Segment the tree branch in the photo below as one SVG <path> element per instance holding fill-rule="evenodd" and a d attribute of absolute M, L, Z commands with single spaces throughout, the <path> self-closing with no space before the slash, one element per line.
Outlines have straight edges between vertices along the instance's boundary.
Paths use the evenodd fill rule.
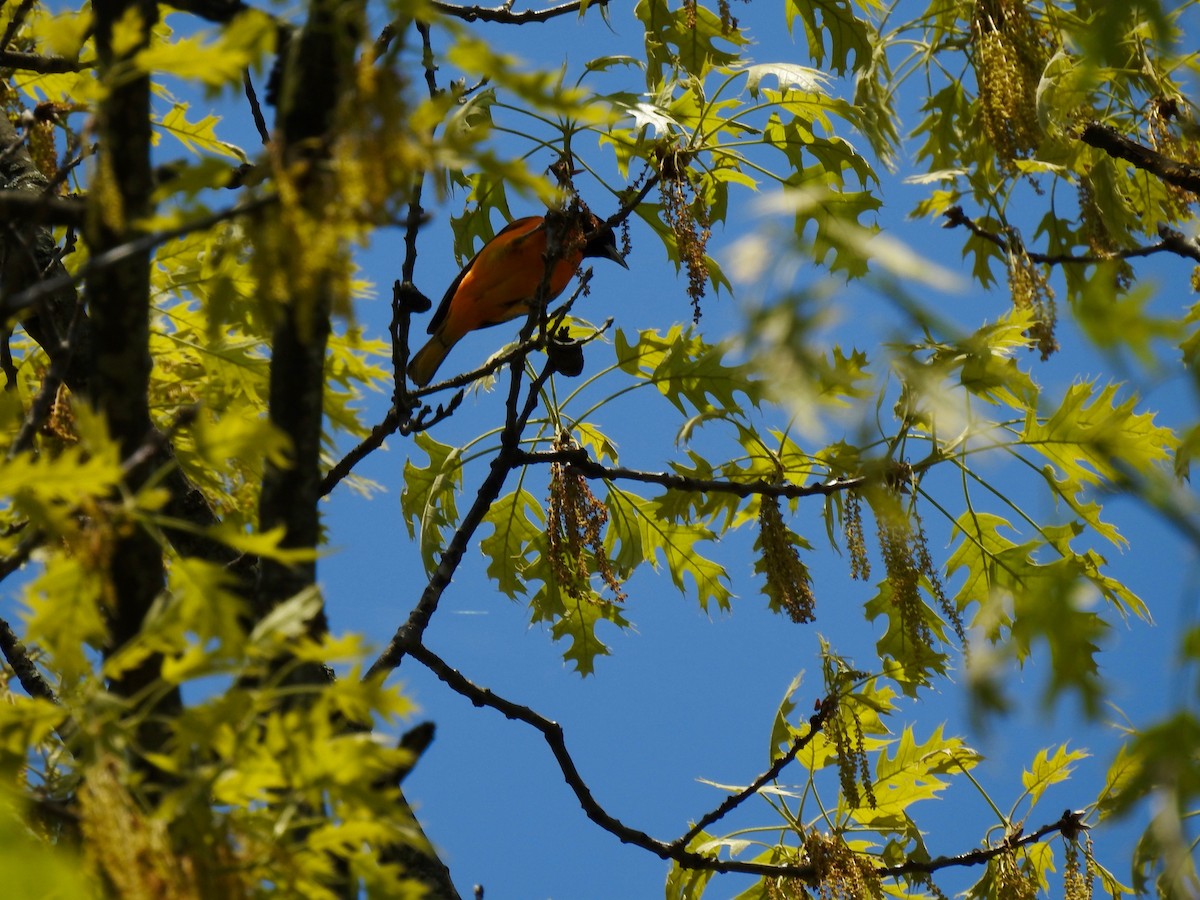
<path fill-rule="evenodd" d="M 793 747 L 749 787 L 730 798 L 704 817 L 682 837 L 670 843 L 663 842 L 642 831 L 624 824 L 601 806 L 580 774 L 567 747 L 562 726 L 527 707 L 495 694 L 492 690 L 476 685 L 417 640 L 408 647 L 408 653 L 448 686 L 478 707 L 485 706 L 496 710 L 509 719 L 526 723 L 542 734 L 566 781 L 589 819 L 625 843 L 640 847 L 665 860 L 673 860 L 685 868 L 723 873 L 741 873 L 766 877 L 819 878 L 822 874 L 812 865 L 780 865 L 719 859 L 687 850 L 685 845 L 706 826 L 717 820 L 777 775 L 816 734 L 834 707 L 828 700 L 809 720 L 810 729 L 793 743 Z M 932 873 L 948 867 L 967 867 L 984 863 L 997 856 L 1038 842 L 1054 833 L 1077 834 L 1088 827 L 1082 823 L 1082 814 L 1066 810 L 1059 820 L 1025 835 L 1015 833 L 996 845 L 953 856 L 942 856 L 929 860 L 911 860 L 897 865 L 876 867 L 879 877 Z"/>
<path fill-rule="evenodd" d="M 245 95 L 250 108 L 252 119 L 261 141 L 264 146 L 269 145 L 271 137 L 251 76 L 250 70 L 246 69 L 243 73 L 243 86 Z"/>
<path fill-rule="evenodd" d="M 1163 240 L 1155 244 L 1104 254 L 1046 254 L 1034 252 L 1026 253 L 1031 261 L 1048 265 L 1069 264 L 1095 264 L 1113 260 L 1147 257 L 1164 251 L 1200 262 L 1200 246 L 1180 233 L 1164 225 L 1160 225 L 1158 231 Z M 1002 236 L 985 229 L 965 214 L 959 205 L 945 210 L 943 228 L 965 227 L 974 234 L 994 244 L 1007 253 L 1010 243 Z"/>
<path fill-rule="evenodd" d="M 818 495 L 825 496 L 858 487 L 866 482 L 866 477 L 836 478 L 830 481 L 809 485 L 770 482 L 760 479 L 744 482 L 696 478 L 663 472 L 650 472 L 614 466 L 606 466 L 591 459 L 584 448 L 569 448 L 564 450 L 540 452 L 518 451 L 514 463 L 521 465 L 565 463 L 587 477 L 609 480 L 626 480 L 659 485 L 671 489 L 701 492 L 729 493 L 743 498 L 756 495 L 795 498 Z"/>
<path fill-rule="evenodd" d="M 582 0 L 577 0 L 559 5 L 538 10 L 512 11 L 512 1 L 496 7 L 464 6 L 448 3 L 443 0 L 433 0 L 432 5 L 441 13 L 470 22 L 478 21 L 520 25 L 531 22 L 545 22 L 566 15 L 579 12 L 583 5 Z M 606 10 L 610 0 L 595 0 L 589 7 L 597 6 Z"/>
<path fill-rule="evenodd" d="M 110 85 L 96 111 L 96 132 L 106 160 L 96 189 L 89 196 L 90 211 L 85 232 L 88 245 L 96 255 L 127 249 L 143 234 L 138 223 L 150 218 L 154 210 L 152 165 L 151 87 L 149 73 L 125 74 L 137 52 L 149 45 L 158 14 L 157 6 L 147 0 L 97 0 L 94 5 L 97 50 L 101 79 Z M 123 458 L 133 455 L 152 428 L 149 399 L 152 364 L 150 352 L 151 271 L 150 246 L 122 253 L 107 266 L 94 267 L 85 276 L 93 336 L 91 396 Z M 134 525 L 116 539 L 106 564 L 111 594 L 107 604 L 109 636 L 103 649 L 107 660 L 135 641 L 154 602 L 167 584 L 161 544 L 146 528 Z M 160 677 L 162 657 L 154 652 L 119 673 L 111 681 L 113 692 L 125 699 L 135 698 Z M 158 749 L 166 739 L 165 725 L 157 716 L 147 716 L 143 727 L 143 746 Z M 178 689 L 170 689 L 157 704 L 159 712 L 179 708 Z M 136 491 L 144 482 L 143 472 L 128 472 L 129 489 Z M 137 22 L 131 33 L 126 23 Z"/>
<path fill-rule="evenodd" d="M 689 830 L 670 844 L 672 848 L 682 849 L 709 826 L 722 818 L 753 796 L 769 782 L 776 780 L 782 772 L 816 736 L 837 707 L 836 698 L 823 699 L 818 709 L 808 720 L 809 728 L 805 733 L 796 737 L 787 751 L 778 757 L 771 766 L 742 790 L 732 794 L 714 809 L 700 818 Z"/>
<path fill-rule="evenodd" d="M 588 818 L 623 841 L 645 849 L 664 859 L 681 858 L 691 859 L 700 867 L 713 860 L 682 849 L 677 849 L 639 830 L 629 827 L 608 813 L 595 799 L 579 772 L 566 746 L 564 731 L 559 724 L 539 715 L 530 708 L 501 697 L 489 689 L 477 686 L 418 641 L 410 645 L 408 652 L 446 685 L 469 700 L 476 706 L 486 706 L 496 710 L 509 719 L 523 722 L 540 732 L 548 745 L 568 785 L 574 793 Z"/>
<path fill-rule="evenodd" d="M 20 640 L 7 620 L 0 618 L 0 651 L 9 665 L 13 670 L 22 686 L 31 697 L 47 700 L 58 705 L 58 698 L 52 688 L 37 668 L 24 644 Z"/>
<path fill-rule="evenodd" d="M 39 74 L 57 74 L 79 72 L 96 67 L 96 60 L 79 60 L 66 57 L 48 56 L 27 52 L 0 50 L 0 69 L 9 69 L 32 72 Z"/>
<path fill-rule="evenodd" d="M 1059 833 L 1069 837 L 1089 828 L 1084 822 L 1082 812 L 1074 812 L 1067 809 L 1057 821 L 1044 825 L 1027 835 L 1017 831 L 992 847 L 981 848 L 952 856 L 940 856 L 926 861 L 912 860 L 896 865 L 876 868 L 881 877 L 894 877 L 909 874 L 930 874 L 942 869 L 954 867 L 968 867 L 985 863 L 998 856 L 1039 842 L 1045 838 Z"/>
<path fill-rule="evenodd" d="M 1085 126 L 1079 137 L 1085 143 L 1104 152 L 1110 156 L 1124 160 L 1170 184 L 1200 196 L 1200 167 L 1177 161 L 1151 148 L 1129 139 L 1112 127 L 1094 121 Z"/>
<path fill-rule="evenodd" d="M 48 193 L 39 195 L 31 192 L 1 191 L 0 196 L 0 218 L 7 223 L 16 220 L 39 226 L 61 225 L 78 228 L 83 225 L 85 219 L 86 205 L 82 200 L 69 198 L 60 198 Z"/>
<path fill-rule="evenodd" d="M 401 420 L 396 408 L 392 407 L 381 422 L 372 429 L 371 433 L 327 472 L 321 483 L 321 497 L 327 496 L 345 478 L 349 475 L 355 466 L 373 452 L 381 447 L 385 439 L 395 432 L 405 436 L 425 430 L 450 416 L 462 402 L 465 393 L 458 391 L 444 407 L 441 403 L 434 410 L 427 405 L 422 407 L 418 414 Z"/>
<path fill-rule="evenodd" d="M 32 697 L 59 705 L 60 701 L 53 689 L 38 669 L 25 645 L 19 638 L 7 620 L 0 618 L 0 650 L 8 664 L 12 668 L 24 690 Z M 68 715 L 53 729 L 66 748 L 72 749 L 78 732 L 78 726 L 74 718 Z M 40 540 L 40 534 L 30 534 L 21 547 L 29 545 L 36 546 Z M 33 538 L 39 538 L 38 542 L 34 542 Z"/>
<path fill-rule="evenodd" d="M 24 23 L 29 13 L 34 7 L 36 0 L 22 0 L 13 14 L 0 40 L 0 48 L 8 47 L 13 40 L 17 32 Z"/>
<path fill-rule="evenodd" d="M 512 360 L 512 386 L 510 390 L 509 414 L 501 440 L 501 450 L 492 461 L 488 474 L 442 555 L 440 562 L 406 621 L 396 632 L 385 651 L 372 663 L 363 680 L 379 676 L 396 668 L 413 646 L 419 644 L 426 628 L 470 543 L 474 533 L 497 498 L 514 464 L 520 434 L 537 404 L 538 393 L 550 374 L 549 365 L 531 384 L 524 408 L 517 412 L 515 398 L 519 391 L 524 358 Z"/>

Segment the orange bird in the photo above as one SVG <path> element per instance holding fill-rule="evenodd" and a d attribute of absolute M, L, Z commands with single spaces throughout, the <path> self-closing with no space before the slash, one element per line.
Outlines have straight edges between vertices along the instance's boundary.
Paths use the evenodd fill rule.
<path fill-rule="evenodd" d="M 450 285 L 428 327 L 432 338 L 412 357 L 407 373 L 415 386 L 422 387 L 428 384 L 452 347 L 469 332 L 499 324 L 529 313 L 546 270 L 547 231 L 541 215 L 515 219 L 492 238 L 467 264 Z M 548 281 L 545 301 L 549 302 L 561 294 L 585 257 L 607 258 L 628 269 L 618 250 L 613 229 L 592 216 L 593 229 L 584 241 L 583 235 L 564 236 L 564 256 L 555 262 Z"/>

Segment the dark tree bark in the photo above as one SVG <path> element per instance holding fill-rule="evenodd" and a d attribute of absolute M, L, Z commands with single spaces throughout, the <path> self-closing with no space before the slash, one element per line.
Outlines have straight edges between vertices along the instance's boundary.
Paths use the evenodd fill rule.
<path fill-rule="evenodd" d="M 317 273 L 308 295 L 290 297 L 273 332 L 269 395 L 271 422 L 290 438 L 292 449 L 290 466 L 265 465 L 260 505 L 260 527 L 265 531 L 282 525 L 285 530 L 284 547 L 313 549 L 319 543 L 319 503 L 324 491 L 320 456 L 325 376 L 324 365 L 335 286 L 331 273 Z M 307 21 L 300 33 L 288 41 L 279 74 L 276 137 L 283 160 L 308 166 L 301 177 L 305 203 L 315 212 L 324 207 L 330 188 L 322 174 L 321 164 L 337 124 L 338 110 L 351 78 L 364 15 L 363 3 L 334 0 L 312 0 Z M 262 560 L 257 600 L 260 614 L 316 583 L 316 563 L 288 566 L 272 560 Z M 426 886 L 430 897 L 459 900 L 447 869 L 430 847 L 402 846 L 388 854 Z M 312 683 L 330 677 L 328 673 L 301 667 L 294 677 Z M 318 635 L 328 628 L 323 613 L 311 623 L 310 631 Z"/>
<path fill-rule="evenodd" d="M 146 75 L 130 76 L 127 67 L 134 53 L 148 42 L 150 30 L 157 19 L 157 4 L 148 0 L 95 0 L 96 37 L 101 77 L 108 89 L 97 114 L 97 131 L 101 146 L 95 186 L 90 194 L 86 231 L 90 252 L 97 255 L 119 248 L 140 235 L 136 223 L 150 216 L 152 201 L 150 78 Z M 149 411 L 149 386 L 152 363 L 149 352 L 150 304 L 150 254 L 150 250 L 129 253 L 115 263 L 94 268 L 85 279 L 91 318 L 91 398 L 104 417 L 124 459 L 130 458 L 152 438 L 152 426 Z M 147 612 L 166 584 L 163 554 L 156 538 L 144 528 L 134 528 L 115 539 L 109 570 L 111 598 L 108 656 L 119 650 L 140 633 Z M 115 677 L 112 688 L 122 696 L 133 697 L 158 679 L 162 658 L 152 654 Z M 143 39 L 119 52 L 113 46 L 113 31 L 131 9 L 140 17 Z M 128 472 L 129 488 L 136 491 L 147 476 L 144 466 Z M 178 693 L 172 690 L 162 701 L 165 706 L 178 706 Z"/>

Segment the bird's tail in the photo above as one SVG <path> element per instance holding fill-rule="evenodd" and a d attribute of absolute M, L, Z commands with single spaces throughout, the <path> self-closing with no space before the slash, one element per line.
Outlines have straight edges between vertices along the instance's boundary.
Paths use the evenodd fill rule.
<path fill-rule="evenodd" d="M 431 381 L 438 368 L 446 357 L 454 342 L 446 343 L 441 334 L 435 333 L 431 339 L 412 357 L 407 370 L 410 380 L 418 387 L 424 387 Z"/>

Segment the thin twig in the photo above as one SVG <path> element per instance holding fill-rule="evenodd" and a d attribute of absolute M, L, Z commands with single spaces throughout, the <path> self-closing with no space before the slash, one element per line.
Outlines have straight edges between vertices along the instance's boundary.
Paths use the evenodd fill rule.
<path fill-rule="evenodd" d="M 585 448 L 570 448 L 556 451 L 517 452 L 515 462 L 523 465 L 565 463 L 586 477 L 613 481 L 624 480 L 655 484 L 671 489 L 701 492 L 728 493 L 739 497 L 760 496 L 791 498 L 814 496 L 825 496 L 859 487 L 867 481 L 866 476 L 847 478 L 838 477 L 829 481 L 806 485 L 772 482 L 761 479 L 743 482 L 697 478 L 664 472 L 651 472 L 615 466 L 607 466 L 590 459 Z"/>
<path fill-rule="evenodd" d="M 422 38 L 422 64 L 428 91 L 431 99 L 436 98 L 440 92 L 437 86 L 436 79 L 437 68 L 432 48 L 431 31 L 429 23 L 417 20 L 416 27 Z"/>
<path fill-rule="evenodd" d="M 14 38 L 37 0 L 22 0 L 14 12 L 0 40 L 0 48 L 7 48 Z"/>
<path fill-rule="evenodd" d="M 1200 261 L 1200 247 L 1180 233 L 1161 224 L 1158 231 L 1163 240 L 1155 244 L 1103 254 L 1047 254 L 1027 251 L 1028 258 L 1033 262 L 1051 265 L 1066 264 L 1096 264 L 1114 260 L 1146 257 L 1159 253 L 1166 252 Z M 959 205 L 945 210 L 944 228 L 965 227 L 977 236 L 994 244 L 1006 253 L 1009 249 L 1009 240 L 984 228 L 964 213 Z"/>
<path fill-rule="evenodd" d="M 7 556 L 0 560 L 0 581 L 2 581 L 20 569 L 29 559 L 34 551 L 40 547 L 44 539 L 44 535 L 40 529 L 33 529 L 30 533 L 25 535 L 14 551 Z"/>
<path fill-rule="evenodd" d="M 618 212 L 606 220 L 606 224 L 610 227 L 615 228 L 629 218 L 655 185 L 660 181 L 661 176 L 657 172 L 650 176 L 638 191 L 631 197 L 623 202 Z"/>
<path fill-rule="evenodd" d="M 320 496 L 327 496 L 339 482 L 348 476 L 356 465 L 372 452 L 380 447 L 387 438 L 398 430 L 399 418 L 396 408 L 393 406 L 382 421 L 372 429 L 371 434 L 333 466 L 323 478 L 320 490 Z"/>
<path fill-rule="evenodd" d="M 264 146 L 270 144 L 270 131 L 267 124 L 251 78 L 250 70 L 246 69 L 243 74 L 244 90 L 256 129 Z"/>
<path fill-rule="evenodd" d="M 743 789 L 731 795 L 710 812 L 699 818 L 691 828 L 670 844 L 674 848 L 686 848 L 691 841 L 708 827 L 725 816 L 751 797 L 757 794 L 762 787 L 778 778 L 781 773 L 816 736 L 837 707 L 836 698 L 827 698 L 820 703 L 818 710 L 808 720 L 809 730 L 795 738 L 787 752 L 778 757 L 770 767 Z"/>
<path fill-rule="evenodd" d="M 566 15 L 579 12 L 583 5 L 582 0 L 578 0 L 539 10 L 512 11 L 513 2 L 507 2 L 498 7 L 464 6 L 448 3 L 441 0 L 433 0 L 432 6 L 441 13 L 471 22 L 478 21 L 517 25 L 533 22 L 545 22 Z M 609 0 L 594 0 L 588 7 L 607 8 Z"/>
<path fill-rule="evenodd" d="M 0 69 L 11 69 L 32 72 L 39 74 L 59 74 L 79 72 L 94 68 L 96 64 L 95 60 L 81 60 L 65 57 L 51 56 L 19 51 L 0 51 Z"/>
<path fill-rule="evenodd" d="M 396 631 L 384 652 L 373 662 L 365 675 L 366 680 L 395 669 L 412 647 L 419 643 L 444 593 L 470 544 L 475 532 L 498 497 L 511 470 L 519 443 L 519 438 L 537 404 L 539 392 L 550 375 L 549 365 L 531 382 L 528 396 L 523 408 L 517 410 L 517 399 L 522 378 L 524 359 L 519 357 L 511 362 L 512 377 L 505 428 L 501 436 L 501 448 L 492 461 L 488 474 L 478 489 L 474 500 L 444 551 L 437 567 L 404 625 Z"/>
<path fill-rule="evenodd" d="M 1083 142 L 1112 156 L 1129 162 L 1138 168 L 1148 172 L 1165 182 L 1200 196 L 1200 167 L 1178 161 L 1124 136 L 1113 127 L 1094 122 L 1085 125 L 1079 137 Z"/>
<path fill-rule="evenodd" d="M 622 841 L 642 848 L 665 860 L 673 860 L 684 868 L 722 873 L 741 873 L 769 877 L 811 878 L 819 874 L 813 865 L 777 865 L 721 859 L 687 850 L 685 844 L 677 841 L 668 844 L 623 823 L 604 809 L 596 800 L 569 753 L 561 725 L 538 714 L 528 707 L 516 703 L 472 682 L 418 641 L 408 648 L 408 653 L 448 686 L 474 704 L 495 709 L 509 719 L 524 722 L 542 734 L 567 782 L 589 819 Z M 879 877 L 895 877 L 908 874 L 930 874 L 943 868 L 975 866 L 1000 855 L 1036 843 L 1053 834 L 1076 835 L 1087 827 L 1082 820 L 1082 814 L 1066 810 L 1059 820 L 1028 834 L 1013 834 L 994 846 L 927 860 L 910 860 L 896 865 L 876 867 Z"/>
<path fill-rule="evenodd" d="M 45 190 L 47 196 L 55 192 L 59 186 L 65 184 L 72 172 L 88 158 L 97 152 L 98 145 L 94 143 L 85 148 L 79 149 L 79 142 L 73 139 L 71 144 L 68 148 L 68 152 L 64 154 L 64 163 L 57 170 L 49 181 Z M 73 157 L 68 154 L 73 149 L 77 151 Z"/>
<path fill-rule="evenodd" d="M 409 199 L 405 230 L 405 255 L 402 265 L 401 281 L 394 285 L 392 319 L 389 330 L 392 343 L 393 387 L 393 407 L 412 411 L 413 397 L 408 390 L 406 375 L 410 352 L 411 317 L 414 312 L 422 312 L 433 305 L 416 287 L 414 281 L 418 253 L 417 242 L 420 227 L 425 217 L 421 204 L 425 174 L 423 169 L 414 173 Z M 416 21 L 416 27 L 422 39 L 422 61 L 430 98 L 436 98 L 438 91 L 436 83 L 430 27 L 426 22 Z M 428 133 L 431 139 L 436 129 L 433 125 Z"/>

